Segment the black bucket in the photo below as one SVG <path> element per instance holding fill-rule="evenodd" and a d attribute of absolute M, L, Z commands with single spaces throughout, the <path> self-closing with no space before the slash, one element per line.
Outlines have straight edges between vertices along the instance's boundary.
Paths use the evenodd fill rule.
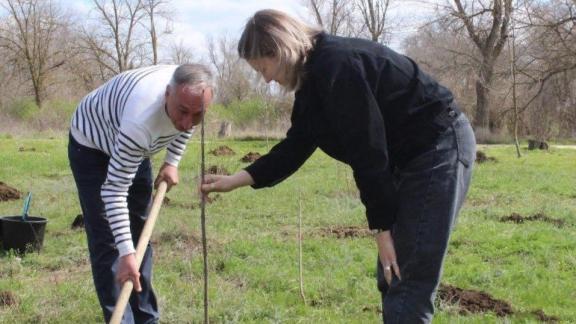
<path fill-rule="evenodd" d="M 42 249 L 47 218 L 28 216 L 24 222 L 21 216 L 9 216 L 0 218 L 0 223 L 2 223 L 3 249 L 8 250 L 14 249 L 19 253 L 24 253 L 30 251 L 39 251 Z"/>

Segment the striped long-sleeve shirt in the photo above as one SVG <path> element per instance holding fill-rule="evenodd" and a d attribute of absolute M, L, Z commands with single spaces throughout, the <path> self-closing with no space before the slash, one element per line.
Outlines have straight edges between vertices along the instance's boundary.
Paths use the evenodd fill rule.
<path fill-rule="evenodd" d="M 129 188 L 143 159 L 167 147 L 165 162 L 177 166 L 185 149 L 188 140 L 191 136 L 193 129 L 185 132 L 178 131 L 173 125 L 165 111 L 165 91 L 177 66 L 154 66 L 129 71 L 119 74 L 83 98 L 72 117 L 71 133 L 75 140 L 82 145 L 100 150 L 110 156 L 107 177 L 101 188 L 101 197 L 103 201 L 106 215 L 120 256 L 135 252 L 130 229 L 129 214 L 127 200 Z"/>

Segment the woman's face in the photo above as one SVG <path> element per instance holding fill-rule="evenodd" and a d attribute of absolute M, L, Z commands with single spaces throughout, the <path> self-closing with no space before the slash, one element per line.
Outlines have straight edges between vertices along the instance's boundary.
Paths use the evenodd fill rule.
<path fill-rule="evenodd" d="M 248 64 L 255 70 L 261 74 L 267 83 L 271 81 L 276 81 L 279 85 L 285 86 L 285 80 L 286 76 L 284 75 L 282 67 L 279 59 L 275 57 L 264 57 L 262 58 L 247 60 Z"/>

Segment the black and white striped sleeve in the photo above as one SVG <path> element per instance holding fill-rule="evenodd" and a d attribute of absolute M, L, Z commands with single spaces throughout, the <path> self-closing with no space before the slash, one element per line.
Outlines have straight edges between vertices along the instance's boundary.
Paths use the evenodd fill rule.
<path fill-rule="evenodd" d="M 165 162 L 169 164 L 177 167 L 186 148 L 188 142 L 193 133 L 193 129 L 188 131 L 183 132 L 171 141 L 167 147 L 166 153 Z"/>
<path fill-rule="evenodd" d="M 131 185 L 139 167 L 145 156 L 147 141 L 149 137 L 146 131 L 133 124 L 127 123 L 119 129 L 109 163 L 107 177 L 101 189 L 101 195 L 104 205 L 107 219 L 109 223 L 120 257 L 135 252 L 134 246 L 130 229 L 130 223 L 127 199 L 129 189 Z"/>

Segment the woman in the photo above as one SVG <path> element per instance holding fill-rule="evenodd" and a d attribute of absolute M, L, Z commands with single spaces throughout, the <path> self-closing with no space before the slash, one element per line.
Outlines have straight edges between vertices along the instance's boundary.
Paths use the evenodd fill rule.
<path fill-rule="evenodd" d="M 247 185 L 258 188 L 276 185 L 296 171 L 318 147 L 332 157 L 351 166 L 361 199 L 365 206 L 368 225 L 374 234 L 379 253 L 378 272 L 378 287 L 382 294 L 383 318 L 386 323 L 426 323 L 431 321 L 434 310 L 433 303 L 452 226 L 468 189 L 475 152 L 475 139 L 468 121 L 455 104 L 451 92 L 419 69 L 416 62 L 372 41 L 333 36 L 306 25 L 279 11 L 262 9 L 247 22 L 238 46 L 239 55 L 264 77 L 266 82 L 275 81 L 288 90 L 296 90 L 291 120 L 292 124 L 285 138 L 268 153 L 243 170 L 231 176 L 207 176 L 201 188 L 204 193 L 229 191 Z"/>

